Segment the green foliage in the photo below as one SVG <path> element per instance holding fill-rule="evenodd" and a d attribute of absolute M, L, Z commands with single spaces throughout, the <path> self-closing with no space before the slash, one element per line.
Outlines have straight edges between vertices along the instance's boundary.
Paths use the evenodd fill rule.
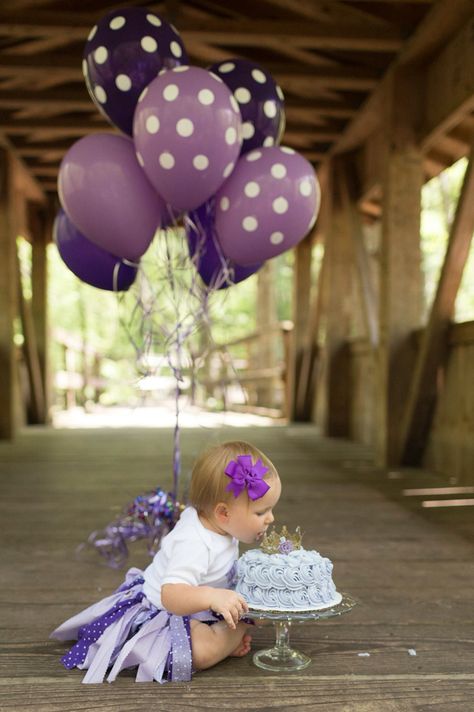
<path fill-rule="evenodd" d="M 131 343 L 119 320 L 119 303 L 115 294 L 97 289 L 82 282 L 67 268 L 61 259 L 55 245 L 48 245 L 49 320 L 52 332 L 51 349 L 52 373 L 65 368 L 63 349 L 54 337 L 54 330 L 62 330 L 109 359 L 102 364 L 102 373 L 110 382 L 107 392 L 101 398 L 101 402 L 121 402 L 134 394 L 133 383 L 136 379 L 135 362 L 135 354 Z M 76 368 L 82 368 L 79 357 Z"/>
<path fill-rule="evenodd" d="M 425 308 L 428 313 L 434 296 L 445 254 L 449 235 L 449 230 L 453 220 L 467 164 L 467 159 L 462 159 L 423 186 L 422 199 L 421 232 L 422 266 L 425 277 Z M 474 241 L 471 245 L 470 252 L 456 300 L 454 320 L 458 322 L 474 319 Z"/>

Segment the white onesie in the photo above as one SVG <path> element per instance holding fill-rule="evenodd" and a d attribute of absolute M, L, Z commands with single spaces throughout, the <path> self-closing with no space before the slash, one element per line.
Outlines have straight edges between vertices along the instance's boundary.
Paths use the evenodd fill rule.
<path fill-rule="evenodd" d="M 143 591 L 148 600 L 159 609 L 163 608 L 161 600 L 161 586 L 166 583 L 180 583 L 194 586 L 203 585 L 219 588 L 231 588 L 231 572 L 238 557 L 238 540 L 228 535 L 223 535 L 206 529 L 199 519 L 196 509 L 188 506 L 182 513 L 173 530 L 162 539 L 161 546 L 150 565 L 145 569 Z"/>

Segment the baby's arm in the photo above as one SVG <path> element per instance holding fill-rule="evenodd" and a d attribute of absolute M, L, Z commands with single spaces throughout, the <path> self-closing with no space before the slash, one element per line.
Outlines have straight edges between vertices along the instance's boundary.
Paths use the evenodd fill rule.
<path fill-rule="evenodd" d="M 244 598 L 239 594 L 233 591 L 205 586 L 193 586 L 185 584 L 164 583 L 161 589 L 161 598 L 164 608 L 175 615 L 188 615 L 210 609 L 222 615 L 230 629 L 235 629 L 240 617 L 248 610 L 248 606 Z"/>

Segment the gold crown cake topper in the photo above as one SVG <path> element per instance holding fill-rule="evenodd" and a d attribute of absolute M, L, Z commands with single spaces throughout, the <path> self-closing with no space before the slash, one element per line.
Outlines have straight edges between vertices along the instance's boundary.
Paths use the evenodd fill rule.
<path fill-rule="evenodd" d="M 286 526 L 282 526 L 281 532 L 277 532 L 275 528 L 269 535 L 265 535 L 260 546 L 264 553 L 271 554 L 288 554 L 294 551 L 302 548 L 302 536 L 300 527 L 297 527 L 294 534 L 290 534 Z"/>

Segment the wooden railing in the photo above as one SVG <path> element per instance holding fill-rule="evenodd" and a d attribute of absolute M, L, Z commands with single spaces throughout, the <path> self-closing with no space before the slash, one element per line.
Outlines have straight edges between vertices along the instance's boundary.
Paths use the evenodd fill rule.
<path fill-rule="evenodd" d="M 464 484 L 474 484 L 474 473 L 472 466 L 474 459 L 474 322 L 451 324 L 449 335 L 449 350 L 446 366 L 438 372 L 436 407 L 428 439 L 423 465 L 443 475 L 449 476 L 453 482 Z M 351 415 L 350 438 L 369 445 L 375 445 L 377 423 L 375 354 L 367 340 L 359 339 L 351 343 Z M 421 332 L 413 333 L 414 342 L 420 343 Z"/>
<path fill-rule="evenodd" d="M 53 339 L 62 351 L 62 358 L 63 368 L 56 370 L 54 377 L 54 389 L 63 399 L 63 405 L 67 409 L 83 404 L 87 401 L 98 402 L 100 395 L 106 387 L 108 382 L 101 374 L 102 363 L 106 358 L 80 338 L 58 328 L 54 330 Z"/>
<path fill-rule="evenodd" d="M 425 466 L 450 477 L 452 483 L 465 484 L 474 484 L 473 464 L 474 460 L 474 321 L 452 325 L 449 338 L 449 356 L 446 368 L 439 373 L 438 386 L 438 399 L 424 460 Z"/>
<path fill-rule="evenodd" d="M 241 338 L 224 343 L 210 345 L 205 351 L 194 355 L 194 364 L 200 367 L 191 369 L 196 375 L 192 388 L 194 402 L 205 405 L 214 404 L 224 409 L 258 414 L 276 418 L 288 417 L 289 401 L 287 372 L 289 361 L 292 322 L 285 321 L 272 325 Z"/>

